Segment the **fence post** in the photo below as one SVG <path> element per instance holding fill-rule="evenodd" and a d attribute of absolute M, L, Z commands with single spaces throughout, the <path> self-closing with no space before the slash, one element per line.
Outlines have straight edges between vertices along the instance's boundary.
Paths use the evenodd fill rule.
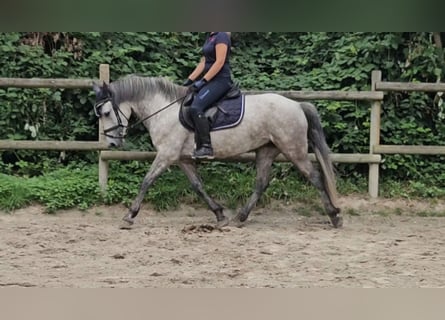
<path fill-rule="evenodd" d="M 106 192 L 108 177 L 108 161 L 102 159 L 102 152 L 100 149 L 99 154 L 99 164 L 98 162 L 99 170 L 99 185 L 102 192 L 104 193 Z M 99 78 L 101 83 L 105 82 L 107 85 L 110 81 L 110 72 L 108 64 L 100 64 L 99 69 Z M 103 123 L 101 119 L 99 119 L 99 142 L 104 142 L 105 138 L 103 134 Z"/>
<path fill-rule="evenodd" d="M 380 144 L 380 125 L 381 107 L 382 101 L 373 101 L 371 105 L 370 128 L 370 138 L 369 153 L 374 155 L 374 146 Z M 380 164 L 376 163 L 369 163 L 369 182 L 368 189 L 369 195 L 373 198 L 378 197 L 379 191 L 379 168 Z M 381 81 L 382 77 L 381 71 L 373 70 L 371 76 L 371 91 L 376 91 L 375 84 Z"/>

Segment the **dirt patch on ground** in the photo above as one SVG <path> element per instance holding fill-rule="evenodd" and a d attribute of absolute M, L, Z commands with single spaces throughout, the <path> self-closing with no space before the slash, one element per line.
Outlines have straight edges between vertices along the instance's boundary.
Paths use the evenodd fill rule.
<path fill-rule="evenodd" d="M 120 206 L 98 207 L 86 211 L 70 210 L 50 215 L 44 213 L 42 208 L 35 206 L 9 213 L 0 213 L 0 287 L 18 286 L 25 287 L 445 287 L 445 211 L 445 203 L 437 201 L 377 200 L 351 196 L 341 198 L 344 215 L 344 228 L 334 229 L 328 224 L 326 216 L 301 214 L 296 206 L 285 206 L 278 203 L 255 209 L 243 228 L 231 226 L 220 229 L 214 227 L 214 218 L 209 210 L 186 207 L 170 212 L 156 212 L 146 208 L 141 211 L 133 230 L 120 230 L 119 226 L 126 209 Z M 433 214 L 438 217 L 424 217 Z"/>

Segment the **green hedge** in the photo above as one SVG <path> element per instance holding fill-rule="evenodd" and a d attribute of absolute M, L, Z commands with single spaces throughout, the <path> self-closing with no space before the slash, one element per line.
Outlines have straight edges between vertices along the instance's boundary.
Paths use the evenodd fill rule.
<path fill-rule="evenodd" d="M 434 45 L 431 32 L 415 33 L 270 33 L 233 33 L 233 47 L 231 61 L 234 78 L 245 89 L 276 90 L 369 90 L 371 70 L 382 70 L 384 80 L 395 81 L 436 82 L 444 77 L 444 51 Z M 205 33 L 103 33 L 99 32 L 83 33 L 0 33 L 0 51 L 1 77 L 40 78 L 98 78 L 98 64 L 110 63 L 112 80 L 134 73 L 150 76 L 166 76 L 179 83 L 189 74 L 199 59 Z M 0 88 L 0 139 L 15 139 L 96 140 L 98 123 L 92 111 L 94 95 L 91 90 L 69 90 Z M 432 93 L 402 93 L 386 94 L 384 101 L 381 127 L 383 144 L 409 144 L 442 145 L 445 140 L 444 109 L 441 99 Z M 321 113 L 329 144 L 335 152 L 368 152 L 370 115 L 370 103 L 360 102 L 315 101 Z M 46 172 L 61 162 L 96 161 L 97 155 L 93 153 L 70 152 L 62 156 L 56 152 L 21 151 L 0 151 L 0 169 L 3 173 L 37 175 Z M 382 166 L 383 176 L 393 179 L 428 179 L 443 186 L 445 181 L 444 156 L 386 156 Z M 138 149 L 151 149 L 150 141 L 143 128 L 139 127 L 132 132 L 131 147 Z M 364 174 L 368 170 L 366 165 L 343 164 L 337 167 L 342 175 Z"/>

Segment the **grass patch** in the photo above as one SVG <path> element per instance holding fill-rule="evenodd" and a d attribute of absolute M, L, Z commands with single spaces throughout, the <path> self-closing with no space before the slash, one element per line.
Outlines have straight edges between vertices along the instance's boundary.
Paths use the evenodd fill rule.
<path fill-rule="evenodd" d="M 296 210 L 299 216 L 309 217 L 313 216 L 314 212 L 314 209 L 312 207 L 308 207 L 304 206 L 305 207 L 301 207 Z"/>
<path fill-rule="evenodd" d="M 392 198 L 396 197 L 403 198 L 445 198 L 445 189 L 443 186 L 434 184 L 430 181 L 426 182 L 418 181 L 399 181 L 390 180 L 386 181 L 383 181 L 380 186 L 380 196 L 387 198 Z"/>
<path fill-rule="evenodd" d="M 416 212 L 416 215 L 422 217 L 445 217 L 445 211 L 433 211 L 424 210 Z"/>
<path fill-rule="evenodd" d="M 352 216 L 360 216 L 360 213 L 358 212 L 359 211 L 353 208 L 347 208 L 344 212 L 344 214 Z"/>
<path fill-rule="evenodd" d="M 391 210 L 379 210 L 373 213 L 374 214 L 384 217 L 387 217 L 391 215 L 393 211 Z"/>
<path fill-rule="evenodd" d="M 102 204 L 119 204 L 130 205 L 138 193 L 143 178 L 149 168 L 150 163 L 134 161 L 110 161 L 110 173 L 107 192 L 104 197 L 99 191 L 97 165 L 78 164 L 56 169 L 41 176 L 26 178 L 0 174 L 0 209 L 8 211 L 24 207 L 32 203 L 38 203 L 46 207 L 47 212 L 72 208 L 85 209 Z M 252 164 L 228 163 L 214 161 L 199 166 L 198 168 L 204 182 L 204 186 L 209 195 L 226 207 L 236 209 L 246 202 L 251 195 L 255 184 L 255 169 Z M 300 173 L 287 163 L 278 163 L 273 166 L 273 175 L 268 188 L 260 200 L 259 206 L 267 205 L 274 201 L 280 201 L 284 203 L 300 203 L 299 215 L 308 215 L 313 211 L 323 212 L 318 191 L 306 180 L 302 178 Z M 194 193 L 184 174 L 176 167 L 170 167 L 156 182 L 143 199 L 158 211 L 175 209 L 182 204 L 205 206 L 204 202 Z M 427 198 L 433 201 L 445 196 L 444 188 L 421 182 L 411 182 L 385 181 L 380 183 L 381 197 Z M 337 185 L 340 194 L 367 194 L 367 179 L 355 176 L 345 179 L 339 178 Z M 419 212 L 418 216 L 445 216 L 445 213 Z M 379 212 L 385 216 L 391 214 L 402 215 L 402 210 L 398 208 L 391 212 Z M 355 209 L 347 209 L 345 214 L 360 215 Z"/>
<path fill-rule="evenodd" d="M 30 195 L 30 191 L 27 182 L 27 178 L 22 178 L 0 174 L 0 208 L 8 212 L 12 210 L 20 208 L 29 205 L 33 199 Z"/>

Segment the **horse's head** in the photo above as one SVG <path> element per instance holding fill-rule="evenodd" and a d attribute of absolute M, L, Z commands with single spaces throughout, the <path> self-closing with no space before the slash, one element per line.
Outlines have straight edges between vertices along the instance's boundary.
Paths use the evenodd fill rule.
<path fill-rule="evenodd" d="M 94 106 L 94 110 L 97 117 L 102 119 L 103 126 L 103 132 L 110 147 L 119 147 L 123 145 L 131 111 L 125 107 L 121 109 L 114 99 L 112 89 L 104 82 L 102 86 L 95 83 L 93 84 L 93 88 L 96 95 L 96 101 Z"/>

